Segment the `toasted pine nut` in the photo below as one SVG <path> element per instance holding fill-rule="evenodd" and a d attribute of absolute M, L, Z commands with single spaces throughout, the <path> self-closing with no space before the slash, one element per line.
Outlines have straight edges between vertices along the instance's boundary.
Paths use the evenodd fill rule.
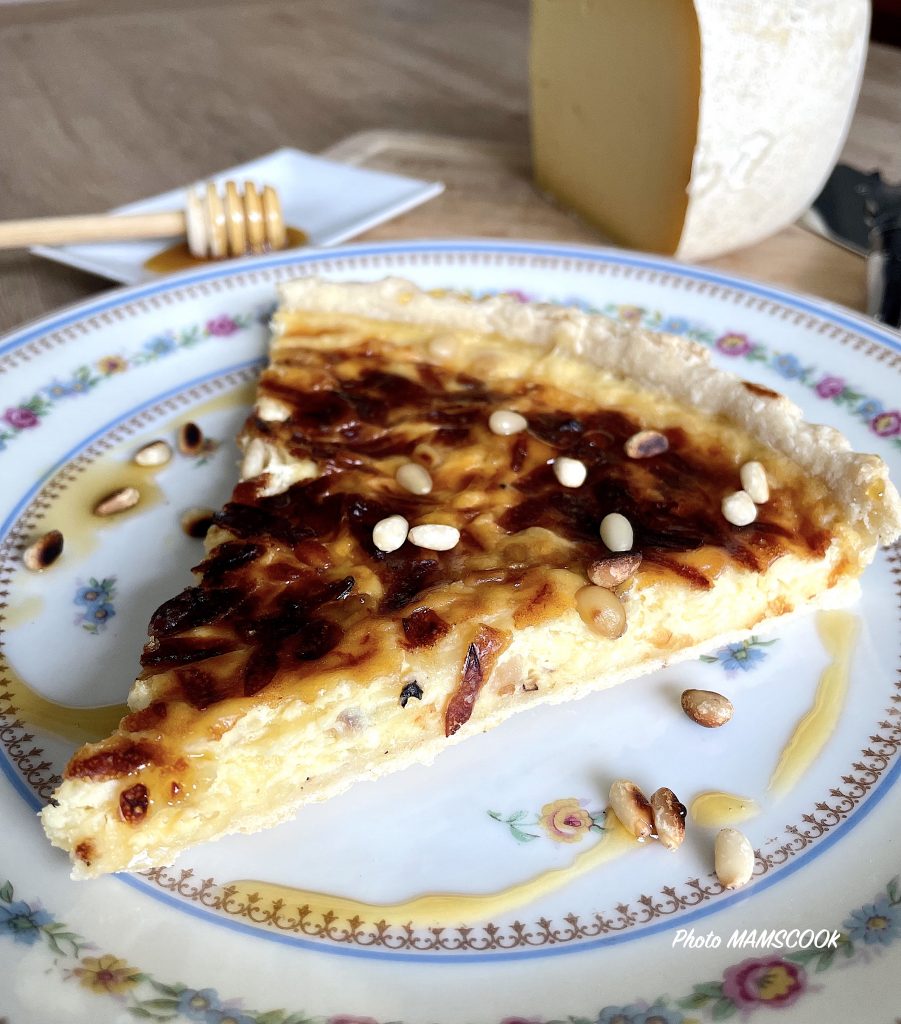
<path fill-rule="evenodd" d="M 95 515 L 106 517 L 123 512 L 135 506 L 140 501 L 140 493 L 137 488 L 129 486 L 115 490 L 106 495 L 94 505 L 93 511 Z"/>
<path fill-rule="evenodd" d="M 409 524 L 403 516 L 393 515 L 378 521 L 373 528 L 372 537 L 374 546 L 381 551 L 389 553 L 399 549 L 406 541 L 408 534 Z"/>
<path fill-rule="evenodd" d="M 654 832 L 653 813 L 650 804 L 635 783 L 627 780 L 615 780 L 611 786 L 609 794 L 610 807 L 623 826 L 641 841 L 649 836 Z"/>
<path fill-rule="evenodd" d="M 737 526 L 745 526 L 755 521 L 757 514 L 756 506 L 748 494 L 743 490 L 739 490 L 723 498 L 721 507 L 724 518 L 730 523 Z"/>
<path fill-rule="evenodd" d="M 190 421 L 181 425 L 178 431 L 177 438 L 177 445 L 180 452 L 185 455 L 192 456 L 197 454 L 202 450 L 204 442 L 204 436 L 200 427 L 192 421 Z"/>
<path fill-rule="evenodd" d="M 658 431 L 650 430 L 643 430 L 633 435 L 625 442 L 624 449 L 627 456 L 634 459 L 640 459 L 649 458 L 666 452 L 669 448 L 669 443 L 667 437 Z"/>
<path fill-rule="evenodd" d="M 698 689 L 686 689 L 681 696 L 681 706 L 686 715 L 698 724 L 707 728 L 715 728 L 723 725 L 730 721 L 735 711 L 732 702 L 718 692 Z"/>
<path fill-rule="evenodd" d="M 395 474 L 395 480 L 404 489 L 415 495 L 421 496 L 431 493 L 433 485 L 431 476 L 426 468 L 414 462 L 407 462 L 400 465 Z"/>
<path fill-rule="evenodd" d="M 456 546 L 460 539 L 460 533 L 458 529 L 450 525 L 429 523 L 413 527 L 409 532 L 408 538 L 415 546 L 437 551 L 449 550 Z"/>
<path fill-rule="evenodd" d="M 608 639 L 615 639 L 623 635 L 626 629 L 626 612 L 621 600 L 612 590 L 590 585 L 580 588 L 575 595 L 576 609 L 586 626 L 595 634 Z"/>
<path fill-rule="evenodd" d="M 284 422 L 291 416 L 291 407 L 286 402 L 266 395 L 261 395 L 257 400 L 255 407 L 255 413 L 258 418 L 267 422 Z"/>
<path fill-rule="evenodd" d="M 132 458 L 134 464 L 144 467 L 155 467 L 163 465 L 169 462 L 172 456 L 172 449 L 168 442 L 160 439 L 148 443 L 136 451 Z"/>
<path fill-rule="evenodd" d="M 266 444 L 261 438 L 256 437 L 251 439 L 244 450 L 241 468 L 241 480 L 253 479 L 263 473 L 267 465 L 269 454 Z"/>
<path fill-rule="evenodd" d="M 553 461 L 553 470 L 556 478 L 561 485 L 570 488 L 578 488 L 584 483 L 587 476 L 587 468 L 581 460 L 560 456 Z"/>
<path fill-rule="evenodd" d="M 519 433 L 527 429 L 528 423 L 525 417 L 516 411 L 503 409 L 492 412 L 489 418 L 489 430 L 498 435 L 507 436 Z"/>
<path fill-rule="evenodd" d="M 624 553 L 595 561 L 588 567 L 587 574 L 590 581 L 597 586 L 613 589 L 619 586 L 633 577 L 642 563 L 642 554 L 636 553 Z"/>
<path fill-rule="evenodd" d="M 751 461 L 742 465 L 740 469 L 740 478 L 743 489 L 755 504 L 763 504 L 769 500 L 769 486 L 765 470 L 762 464 L 756 461 Z"/>
<path fill-rule="evenodd" d="M 685 806 L 678 800 L 671 789 L 663 787 L 654 792 L 650 799 L 650 804 L 653 814 L 654 826 L 657 837 L 663 846 L 670 851 L 674 851 L 682 844 L 685 834 L 685 820 L 687 813 Z"/>
<path fill-rule="evenodd" d="M 22 558 L 23 563 L 28 570 L 34 572 L 40 572 L 47 568 L 56 561 L 63 551 L 64 541 L 63 534 L 57 530 L 53 530 L 44 534 L 37 539 L 24 551 Z"/>
<path fill-rule="evenodd" d="M 181 525 L 184 532 L 192 538 L 201 539 L 205 537 L 213 523 L 214 511 L 208 508 L 190 508 L 181 515 Z"/>
<path fill-rule="evenodd" d="M 610 513 L 604 517 L 600 525 L 600 536 L 604 543 L 610 551 L 615 552 L 629 551 L 633 544 L 633 529 L 628 519 L 619 513 Z"/>
<path fill-rule="evenodd" d="M 750 843 L 743 833 L 735 829 L 726 827 L 720 830 L 715 841 L 714 855 L 715 871 L 720 882 L 725 889 L 733 889 L 742 887 L 750 880 L 753 874 L 755 859 L 754 851 Z"/>

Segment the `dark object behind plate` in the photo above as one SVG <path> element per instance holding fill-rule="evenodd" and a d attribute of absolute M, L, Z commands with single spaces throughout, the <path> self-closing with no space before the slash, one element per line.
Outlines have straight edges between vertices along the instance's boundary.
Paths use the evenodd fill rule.
<path fill-rule="evenodd" d="M 807 226 L 855 252 L 867 256 L 868 312 L 877 319 L 893 327 L 901 326 L 901 187 L 885 183 L 877 171 L 867 174 L 845 165 L 837 165 L 804 221 Z"/>

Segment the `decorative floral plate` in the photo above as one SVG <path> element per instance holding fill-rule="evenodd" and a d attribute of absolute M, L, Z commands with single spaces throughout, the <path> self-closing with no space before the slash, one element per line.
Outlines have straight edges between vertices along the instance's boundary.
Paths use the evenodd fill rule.
<path fill-rule="evenodd" d="M 892 1021 L 900 1017 L 901 847 L 899 617 L 901 554 L 881 551 L 853 608 L 831 615 L 803 616 L 767 634 L 571 705 L 535 709 L 421 767 L 363 785 L 262 835 L 234 837 L 188 852 L 171 868 L 83 883 L 69 881 L 66 857 L 48 846 L 36 817 L 76 744 L 109 731 L 134 676 L 150 612 L 187 583 L 201 548 L 179 525 L 188 509 L 220 505 L 235 477 L 234 436 L 250 403 L 279 281 L 313 272 L 347 280 L 405 274 L 422 285 L 572 304 L 686 336 L 709 347 L 715 362 L 796 400 L 810 420 L 833 423 L 860 449 L 878 452 L 901 480 L 900 336 L 848 311 L 711 272 L 614 250 L 494 242 L 421 242 L 298 252 L 215 268 L 101 296 L 0 340 L 0 815 L 0 1019 L 11 1024 L 132 1020 L 254 1024 L 568 1021 L 579 1024 L 684 1024 L 714 1020 Z M 669 785 L 690 808 L 686 841 L 679 853 L 619 842 L 604 817 L 605 795 L 614 777 L 632 777 L 646 792 Z M 724 892 L 712 871 L 712 843 L 725 808 L 750 838 L 758 856 L 750 885 Z M 837 714 L 786 785 L 779 757 L 828 684 Z M 737 704 L 735 719 L 723 730 L 699 730 L 677 708 L 687 686 L 720 690 Z M 199 451 L 152 470 L 130 464 L 134 450 L 196 421 L 205 439 Z M 35 536 L 55 527 L 65 534 L 64 555 L 43 575 L 24 570 L 21 554 Z M 138 487 L 142 498 L 133 511 L 101 521 L 89 514 L 98 497 L 125 484 Z"/>

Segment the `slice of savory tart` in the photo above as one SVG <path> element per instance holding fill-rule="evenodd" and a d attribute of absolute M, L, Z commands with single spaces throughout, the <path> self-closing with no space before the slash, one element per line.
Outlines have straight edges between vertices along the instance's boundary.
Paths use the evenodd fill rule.
<path fill-rule="evenodd" d="M 786 397 L 713 368 L 704 348 L 574 310 L 496 298 L 479 301 L 424 293 L 402 280 L 345 285 L 311 279 L 286 284 L 255 406 L 241 434 L 242 477 L 208 536 L 196 584 L 155 611 L 127 714 L 114 736 L 76 752 L 42 821 L 51 841 L 72 854 L 75 878 L 168 864 L 186 847 L 234 832 L 252 832 L 290 818 L 302 804 L 332 797 L 357 781 L 434 759 L 445 747 L 537 704 L 569 700 L 702 652 L 803 608 L 848 600 L 877 546 L 899 536 L 901 505 L 880 458 L 854 453 L 836 430 L 804 423 Z"/>

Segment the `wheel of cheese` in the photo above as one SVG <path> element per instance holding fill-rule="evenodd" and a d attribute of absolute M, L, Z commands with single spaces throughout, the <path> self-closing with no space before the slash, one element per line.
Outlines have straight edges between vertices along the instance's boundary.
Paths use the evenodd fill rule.
<path fill-rule="evenodd" d="M 533 164 L 537 185 L 582 215 L 616 243 L 691 260 L 706 258 L 756 242 L 793 221 L 815 198 L 839 155 L 856 101 L 866 53 L 869 19 L 868 0 L 532 0 L 531 79 Z"/>

